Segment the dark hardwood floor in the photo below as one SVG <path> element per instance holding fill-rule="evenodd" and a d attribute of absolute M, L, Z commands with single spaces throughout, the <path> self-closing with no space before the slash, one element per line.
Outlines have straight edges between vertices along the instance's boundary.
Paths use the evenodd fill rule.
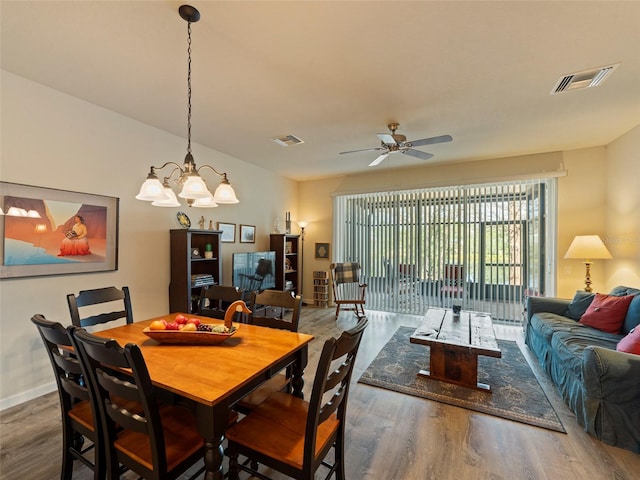
<path fill-rule="evenodd" d="M 583 432 L 546 377 L 537 366 L 522 341 L 520 328 L 496 326 L 497 337 L 518 341 L 551 402 L 567 430 L 567 434 L 558 433 L 443 404 L 356 383 L 362 373 L 399 326 L 416 326 L 421 317 L 368 311 L 370 324 L 363 338 L 354 373 L 349 402 L 346 441 L 346 473 L 348 479 L 457 480 L 486 479 L 496 480 L 543 479 L 636 480 L 640 478 L 640 455 L 605 445 Z M 53 392 L 0 413 L 0 480 L 51 480 L 59 478 L 60 454 L 60 431 L 57 393 Z M 323 340 L 355 325 L 356 319 L 352 313 L 344 312 L 336 322 L 332 310 L 305 307 L 302 314 L 300 331 L 313 334 L 316 338 L 311 344 L 305 391 L 309 391 Z M 87 480 L 91 478 L 89 470 L 79 463 L 74 470 L 74 479 Z M 124 479 L 135 478 L 125 474 Z"/>

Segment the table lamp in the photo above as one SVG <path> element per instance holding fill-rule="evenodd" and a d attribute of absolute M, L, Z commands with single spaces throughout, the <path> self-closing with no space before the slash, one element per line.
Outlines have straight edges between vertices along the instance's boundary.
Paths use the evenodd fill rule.
<path fill-rule="evenodd" d="M 575 236 L 572 242 L 564 257 L 566 259 L 581 259 L 586 266 L 585 285 L 585 292 L 592 292 L 590 273 L 590 267 L 593 259 L 611 259 L 612 257 L 610 253 L 598 235 Z"/>

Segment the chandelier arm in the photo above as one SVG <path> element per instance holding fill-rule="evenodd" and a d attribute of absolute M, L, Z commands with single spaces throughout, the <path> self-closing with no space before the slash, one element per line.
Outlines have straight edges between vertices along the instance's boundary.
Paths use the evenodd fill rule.
<path fill-rule="evenodd" d="M 178 170 L 182 172 L 183 171 L 180 165 L 175 162 L 171 161 L 167 162 L 161 166 L 157 167 L 155 166 L 151 166 L 151 172 L 155 174 L 155 170 L 162 170 L 169 165 L 171 165 L 175 166 Z M 170 176 L 175 172 L 175 168 L 171 173 Z"/>
<path fill-rule="evenodd" d="M 200 174 L 199 173 L 201 169 L 207 168 L 211 169 L 214 173 L 221 177 L 226 178 L 227 178 L 227 176 L 226 172 L 220 173 L 222 172 L 217 171 L 215 168 L 210 165 L 206 164 L 203 165 L 196 169 L 196 173 Z"/>

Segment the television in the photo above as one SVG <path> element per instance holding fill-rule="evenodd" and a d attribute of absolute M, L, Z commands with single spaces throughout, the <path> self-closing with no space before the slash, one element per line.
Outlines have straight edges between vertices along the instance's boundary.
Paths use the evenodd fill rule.
<path fill-rule="evenodd" d="M 232 259 L 233 286 L 246 291 L 251 291 L 269 289 L 275 289 L 275 273 L 276 251 L 265 251 L 263 252 L 250 252 L 234 253 Z"/>

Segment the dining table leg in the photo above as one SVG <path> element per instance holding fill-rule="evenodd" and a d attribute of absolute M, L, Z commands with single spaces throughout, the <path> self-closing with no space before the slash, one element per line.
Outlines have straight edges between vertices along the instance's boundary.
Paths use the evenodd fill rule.
<path fill-rule="evenodd" d="M 293 388 L 293 395 L 303 399 L 303 394 L 304 380 L 303 376 L 304 370 L 307 365 L 308 361 L 308 349 L 306 345 L 299 350 L 296 355 L 296 361 L 293 363 L 292 368 L 291 384 Z"/>
<path fill-rule="evenodd" d="M 224 450 L 222 445 L 227 424 L 229 408 L 227 404 L 220 404 L 213 406 L 208 406 L 201 404 L 197 404 L 196 415 L 198 426 L 198 430 L 204 439 L 204 450 L 205 480 L 223 480 L 223 470 L 222 465 L 224 454 Z"/>

